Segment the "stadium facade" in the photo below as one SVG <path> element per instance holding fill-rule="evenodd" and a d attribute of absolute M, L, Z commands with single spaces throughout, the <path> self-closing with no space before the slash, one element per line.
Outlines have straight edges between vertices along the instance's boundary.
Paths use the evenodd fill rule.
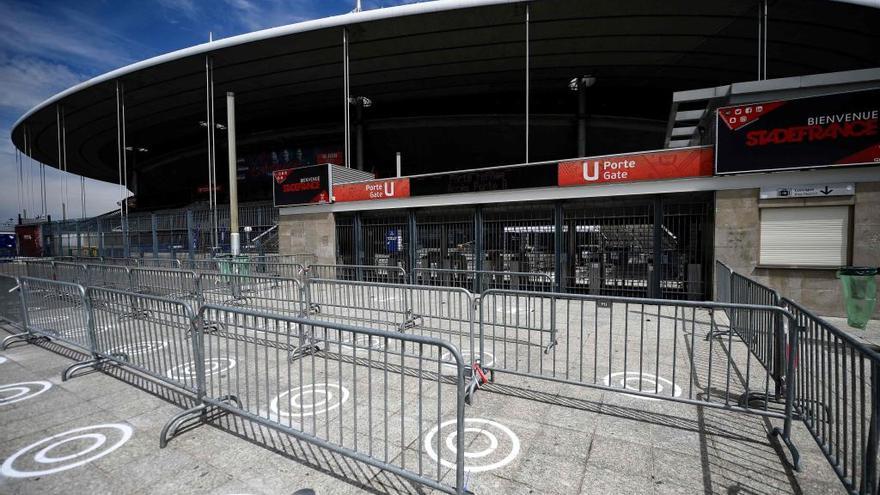
<path fill-rule="evenodd" d="M 870 2 L 796 1 L 629 2 L 440 0 L 325 18 L 214 41 L 133 64 L 67 89 L 28 112 L 14 125 L 12 140 L 25 157 L 87 177 L 119 183 L 133 194 L 121 212 L 83 221 L 23 226 L 43 254 L 70 252 L 195 255 L 228 243 L 227 133 L 234 122 L 236 159 L 233 167 L 245 225 L 257 236 L 276 236 L 280 253 L 311 253 L 324 263 L 398 265 L 431 281 L 479 270 L 535 273 L 532 283 L 579 293 L 701 299 L 711 297 L 714 260 L 721 260 L 827 315 L 843 312 L 835 268 L 844 265 L 880 265 L 880 33 L 880 8 Z M 229 93 L 234 94 L 235 122 L 226 121 Z"/>

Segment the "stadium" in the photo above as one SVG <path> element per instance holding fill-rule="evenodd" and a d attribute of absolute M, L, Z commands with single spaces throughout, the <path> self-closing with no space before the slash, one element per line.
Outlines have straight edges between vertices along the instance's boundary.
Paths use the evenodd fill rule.
<path fill-rule="evenodd" d="M 655 398 L 783 421 L 774 431 L 799 467 L 791 421 L 807 424 L 799 445 L 811 435 L 848 493 L 876 493 L 879 407 L 870 372 L 880 370 L 880 355 L 814 315 L 847 317 L 839 267 L 880 265 L 880 5 L 869 1 L 784 0 L 687 2 L 440 0 L 344 14 L 216 40 L 132 64 L 71 87 L 30 110 L 13 126 L 11 138 L 22 159 L 119 185 L 119 209 L 93 218 L 41 219 L 23 210 L 16 229 L 19 256 L 54 260 L 19 260 L 21 301 L 26 316 L 19 340 L 41 335 L 85 350 L 88 358 L 64 371 L 64 377 L 112 361 L 197 395 L 196 417 L 208 408 L 241 415 L 436 490 L 466 494 L 464 446 L 465 405 L 496 374 L 553 382 L 551 388 L 509 400 L 517 412 L 525 401 L 550 403 L 575 384 L 618 393 L 618 401 Z M 311 423 L 275 407 L 295 386 L 283 363 L 307 364 L 311 389 L 339 391 L 337 411 Z M 260 364 L 247 393 L 203 370 L 166 373 L 139 356 L 145 346 L 166 358 L 165 368 L 189 370 L 193 361 Z M 385 397 L 384 459 L 374 456 L 373 445 L 373 405 L 360 407 L 371 396 Z M 330 361 L 348 381 L 356 408 L 343 408 L 350 390 L 314 375 Z M 399 402 L 400 439 L 389 440 L 388 399 Z M 456 461 L 438 461 L 440 430 L 456 423 L 446 442 Z M 379 389 L 363 377 L 383 358 L 386 380 Z M 825 361 L 840 354 L 845 369 L 826 383 Z M 181 428 L 184 413 L 162 429 L 162 446 Z M 422 471 L 421 444 L 437 469 L 437 474 Z M 456 403 L 441 403 L 448 385 L 461 392 Z M 261 386 L 276 400 L 256 410 Z M 404 393 L 406 376 L 419 385 L 417 398 Z M 88 317 L 70 316 L 71 304 L 88 308 Z M 842 422 L 845 440 L 824 434 Z M 424 431 L 423 403 L 431 419 L 436 430 Z M 239 353 L 229 351 L 232 341 L 253 343 Z M 399 440 L 400 454 L 389 461 L 388 445 Z M 388 367 L 400 372 L 389 386 Z M 504 408 L 483 406 L 487 417 Z M 147 328 L 122 322 L 148 320 Z M 863 317 L 880 318 L 872 306 Z"/>

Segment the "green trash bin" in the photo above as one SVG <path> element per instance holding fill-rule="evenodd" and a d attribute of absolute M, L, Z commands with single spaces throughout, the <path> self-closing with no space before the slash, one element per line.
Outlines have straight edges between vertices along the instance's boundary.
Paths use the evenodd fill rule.
<path fill-rule="evenodd" d="M 847 321 L 850 327 L 864 329 L 873 314 L 876 307 L 877 288 L 876 279 L 878 268 L 862 267 L 846 267 L 837 271 L 837 276 L 841 281 L 843 288 L 844 303 L 847 315 Z"/>
<path fill-rule="evenodd" d="M 249 257 L 245 255 L 240 255 L 236 256 L 231 256 L 219 259 L 217 261 L 221 275 L 250 275 L 250 270 Z"/>

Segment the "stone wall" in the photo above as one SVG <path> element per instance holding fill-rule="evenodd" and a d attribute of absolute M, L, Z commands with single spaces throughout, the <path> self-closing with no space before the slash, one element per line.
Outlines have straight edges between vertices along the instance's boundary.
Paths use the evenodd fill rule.
<path fill-rule="evenodd" d="M 836 278 L 835 269 L 817 269 L 761 268 L 757 267 L 759 259 L 760 205 L 772 206 L 774 202 L 783 202 L 787 206 L 813 206 L 833 204 L 851 204 L 853 208 L 852 227 L 852 265 L 880 267 L 880 182 L 856 184 L 856 194 L 851 197 L 844 197 L 768 200 L 759 201 L 759 189 L 717 191 L 715 207 L 715 239 L 714 244 L 715 258 L 728 264 L 736 271 L 771 286 L 783 295 L 799 302 L 820 315 L 829 316 L 845 316 L 840 281 Z M 880 307 L 874 316 L 880 319 Z"/>
<path fill-rule="evenodd" d="M 312 254 L 317 257 L 316 264 L 336 264 L 335 253 L 336 242 L 335 233 L 335 221 L 333 213 L 311 213 L 313 214 L 279 215 L 279 254 Z"/>

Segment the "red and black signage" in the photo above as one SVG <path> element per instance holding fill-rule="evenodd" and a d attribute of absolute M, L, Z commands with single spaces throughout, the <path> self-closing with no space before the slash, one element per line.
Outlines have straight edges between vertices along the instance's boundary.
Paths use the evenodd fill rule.
<path fill-rule="evenodd" d="M 420 176 L 410 178 L 410 192 L 412 196 L 418 196 L 518 189 L 556 186 L 556 163 L 542 163 L 538 164 L 511 167 L 487 169 Z"/>
<path fill-rule="evenodd" d="M 713 153 L 711 146 L 691 148 L 663 150 L 651 152 L 593 157 L 561 162 L 558 167 L 558 186 L 566 186 L 628 182 L 706 176 L 712 176 Z"/>
<path fill-rule="evenodd" d="M 410 178 L 393 178 L 387 179 L 352 183 L 338 184 L 334 185 L 333 192 L 333 198 L 335 202 L 343 202 L 401 198 L 410 197 Z"/>
<path fill-rule="evenodd" d="M 755 103 L 719 108 L 717 114 L 716 173 L 720 174 L 812 168 L 840 165 L 880 164 L 880 90 L 869 90 L 797 99 Z"/>
<path fill-rule="evenodd" d="M 294 205 L 326 203 L 330 201 L 330 187 L 329 166 L 325 164 L 274 171 L 273 176 L 273 194 L 275 206 L 287 206 Z"/>

